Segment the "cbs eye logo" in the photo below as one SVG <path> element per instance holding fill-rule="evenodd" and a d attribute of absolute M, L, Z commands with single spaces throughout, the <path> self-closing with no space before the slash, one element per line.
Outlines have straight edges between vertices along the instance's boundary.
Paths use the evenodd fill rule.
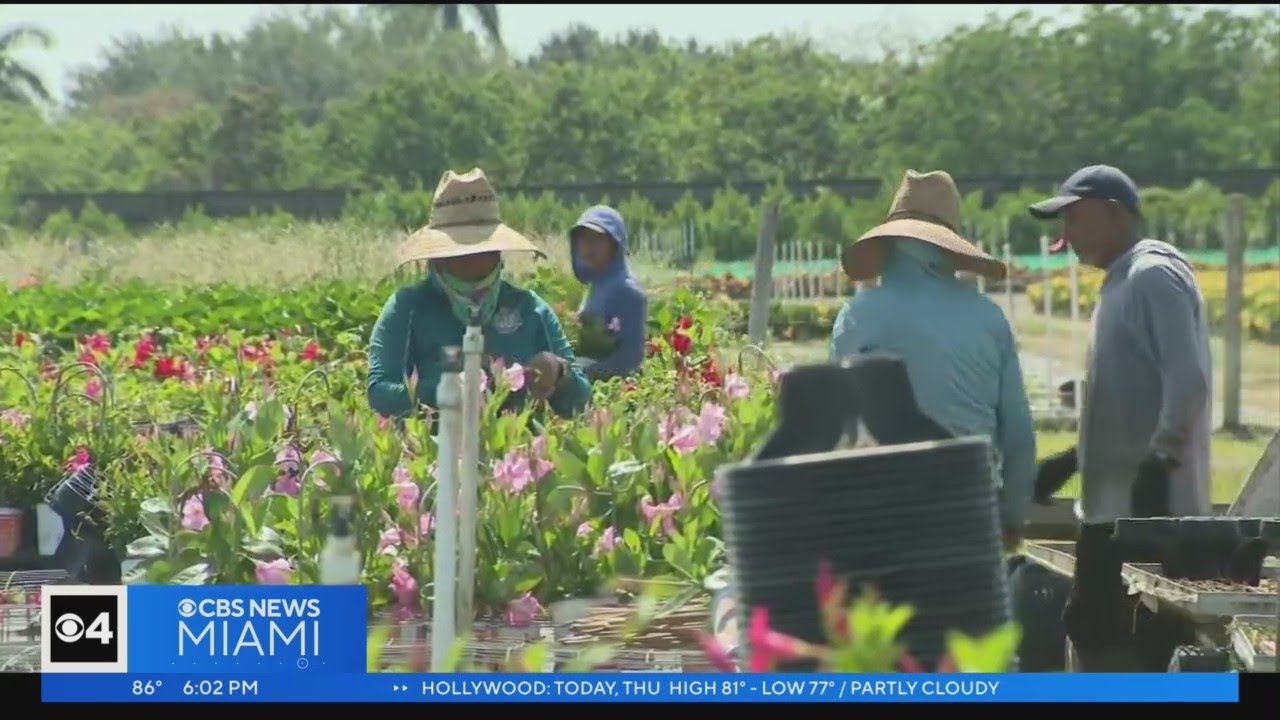
<path fill-rule="evenodd" d="M 115 663 L 119 660 L 116 633 L 118 613 L 117 597 L 108 595 L 64 596 L 56 595 L 50 598 L 50 609 L 49 616 L 53 619 L 50 636 L 50 662 L 55 663 Z"/>

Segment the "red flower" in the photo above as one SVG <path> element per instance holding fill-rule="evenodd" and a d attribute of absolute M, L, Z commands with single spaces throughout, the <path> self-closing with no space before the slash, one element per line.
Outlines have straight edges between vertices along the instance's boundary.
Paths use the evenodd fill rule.
<path fill-rule="evenodd" d="M 917 660 L 909 654 L 904 654 L 898 661 L 898 668 L 901 672 L 908 673 L 923 673 L 924 670 Z"/>
<path fill-rule="evenodd" d="M 202 357 L 207 353 L 208 349 L 219 342 L 219 338 L 212 336 L 205 336 L 196 340 L 196 344 L 197 354 Z"/>
<path fill-rule="evenodd" d="M 271 345 L 269 340 L 264 340 L 259 344 L 247 344 L 241 347 L 240 352 L 240 357 L 245 360 L 261 364 L 269 363 L 271 359 L 270 350 Z"/>
<path fill-rule="evenodd" d="M 134 357 L 132 365 L 133 369 L 140 369 L 144 367 L 154 354 L 158 348 L 158 344 L 150 334 L 144 334 L 135 345 L 134 350 Z"/>
<path fill-rule="evenodd" d="M 85 351 L 78 357 L 78 362 L 90 365 L 94 367 L 99 367 L 98 359 L 97 358 L 92 351 Z"/>
<path fill-rule="evenodd" d="M 701 379 L 704 384 L 710 385 L 716 387 L 721 387 L 723 384 L 723 380 L 715 364 L 712 360 L 708 359 L 702 367 L 701 374 Z"/>
<path fill-rule="evenodd" d="M 320 346 L 315 340 L 310 340 L 298 357 L 302 360 L 310 362 L 319 360 L 322 356 L 322 352 Z"/>
<path fill-rule="evenodd" d="M 26 334 L 20 331 L 15 331 L 13 337 L 13 341 L 15 346 L 20 348 L 27 342 L 28 338 Z"/>
<path fill-rule="evenodd" d="M 652 341 L 648 341 L 646 344 L 646 349 L 647 357 L 653 357 L 659 352 L 660 348 L 658 344 Z"/>
<path fill-rule="evenodd" d="M 88 351 L 97 354 L 104 354 L 109 352 L 111 348 L 109 339 L 104 335 L 100 333 L 95 333 L 92 335 L 81 338 L 81 345 Z"/>
<path fill-rule="evenodd" d="M 669 336 L 668 341 L 672 348 L 680 355 L 686 355 L 692 350 L 692 341 L 686 334 L 676 331 Z"/>
<path fill-rule="evenodd" d="M 154 375 L 157 379 L 164 380 L 171 378 L 186 380 L 194 379 L 195 371 L 185 358 L 180 356 L 166 356 L 158 359 L 155 364 Z"/>
<path fill-rule="evenodd" d="M 824 560 L 820 563 L 818 575 L 816 581 L 816 593 L 821 613 L 828 633 L 832 634 L 842 640 L 848 640 L 848 619 L 843 610 L 844 601 L 848 587 L 842 582 L 837 581 L 830 563 Z"/>
<path fill-rule="evenodd" d="M 686 330 L 691 328 L 693 324 L 693 320 L 691 316 L 682 316 L 678 323 L 677 328 L 681 330 Z"/>

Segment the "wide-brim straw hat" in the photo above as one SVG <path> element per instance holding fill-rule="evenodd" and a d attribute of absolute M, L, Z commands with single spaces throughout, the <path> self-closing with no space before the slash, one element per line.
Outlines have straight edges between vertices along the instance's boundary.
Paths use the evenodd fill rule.
<path fill-rule="evenodd" d="M 428 225 L 416 231 L 400 245 L 396 252 L 397 266 L 415 262 L 451 258 L 491 252 L 529 252 L 545 258 L 547 254 L 522 234 L 506 225 L 500 219 L 498 197 L 483 171 L 476 168 L 464 174 L 445 171 L 434 194 Z"/>
<path fill-rule="evenodd" d="M 960 194 L 952 177 L 944 171 L 921 173 L 908 169 L 896 194 L 885 222 L 862 235 L 843 252 L 842 266 L 851 280 L 861 282 L 879 277 L 883 270 L 887 241 L 892 238 L 912 238 L 930 243 L 949 252 L 953 258 L 957 270 L 972 272 L 991 279 L 1003 279 L 1008 274 L 1005 264 L 984 252 L 960 234 Z"/>

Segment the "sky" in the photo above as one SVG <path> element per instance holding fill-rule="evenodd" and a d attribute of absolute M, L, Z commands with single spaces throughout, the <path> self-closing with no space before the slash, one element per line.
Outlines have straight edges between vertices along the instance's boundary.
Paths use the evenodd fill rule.
<path fill-rule="evenodd" d="M 876 52 L 881 40 L 930 39 L 966 21 L 980 21 L 988 11 L 1006 15 L 1023 8 L 1043 17 L 1062 17 L 1068 5 L 820 5 L 812 4 L 735 6 L 690 4 L 681 5 L 499 5 L 505 45 L 518 58 L 535 51 L 544 39 L 576 22 L 591 26 L 607 37 L 632 29 L 654 28 L 664 36 L 682 39 L 693 37 L 701 44 L 717 44 L 785 31 L 803 33 L 839 52 Z M 77 66 L 96 63 L 110 39 L 129 35 L 154 36 L 173 26 L 203 34 L 216 32 L 241 33 L 262 15 L 280 11 L 277 5 L 202 5 L 130 4 L 90 5 L 51 4 L 45 5 L 0 5 L 0 29 L 15 23 L 32 23 L 53 34 L 56 43 L 50 50 L 22 49 L 16 56 L 39 73 L 60 96 L 65 94 L 68 72 Z"/>
<path fill-rule="evenodd" d="M 989 13 L 1006 16 L 1022 10 L 1053 21 L 1069 18 L 1075 5 L 1055 4 L 919 5 L 847 5 L 783 4 L 731 6 L 698 4 L 560 5 L 552 4 L 503 4 L 499 6 L 505 45 L 518 58 L 535 51 L 543 40 L 577 22 L 591 26 L 607 37 L 633 29 L 654 29 L 667 37 L 680 39 L 695 38 L 701 43 L 714 45 L 787 31 L 808 35 L 824 46 L 841 53 L 877 55 L 884 44 L 901 48 L 907 40 L 930 40 L 961 24 L 981 21 Z M 77 5 L 50 4 L 46 5 L 0 5 L 0 29 L 15 23 L 31 23 L 52 32 L 56 45 L 49 50 L 24 49 L 16 53 L 19 59 L 37 71 L 60 97 L 65 95 L 69 70 L 96 62 L 111 39 L 128 35 L 155 36 L 171 26 L 207 35 L 214 32 L 241 33 L 262 15 L 279 12 L 282 6 L 261 4 L 227 5 L 199 4 L 184 5 L 150 4 Z M 1242 11 L 1256 11 L 1266 6 L 1234 6 Z"/>

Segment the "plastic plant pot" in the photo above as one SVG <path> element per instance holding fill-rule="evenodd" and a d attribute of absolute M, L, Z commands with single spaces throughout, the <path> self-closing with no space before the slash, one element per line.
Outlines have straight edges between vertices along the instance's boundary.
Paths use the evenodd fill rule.
<path fill-rule="evenodd" d="M 10 558 L 16 555 L 22 544 L 25 513 L 21 509 L 6 507 L 0 509 L 0 558 Z"/>

